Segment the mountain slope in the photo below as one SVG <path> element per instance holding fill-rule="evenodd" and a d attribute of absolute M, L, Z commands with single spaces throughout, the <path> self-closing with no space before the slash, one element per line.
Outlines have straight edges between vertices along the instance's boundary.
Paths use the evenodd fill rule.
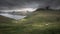
<path fill-rule="evenodd" d="M 29 16 L 25 18 L 18 22 L 26 28 L 24 28 L 25 32 L 24 30 L 25 34 L 27 31 L 28 34 L 32 33 L 30 34 L 60 34 L 59 30 L 60 32 L 60 12 L 59 11 L 49 10 L 39 10 L 41 11 L 36 11 L 31 14 L 32 15 L 27 15 Z"/>
<path fill-rule="evenodd" d="M 49 10 L 39 10 L 41 11 L 36 11 L 31 13 L 28 15 L 26 15 L 28 16 L 23 19 L 16 21 L 13 20 L 8 23 L 13 23 L 11 24 L 6 25 L 8 26 L 4 25 L 1 25 L 0 28 L 0 34 L 60 34 L 60 12 L 59 11 Z M 18 22 L 14 24 L 13 21 L 16 22 Z M 5 19 L 4 17 L 3 21 Z M 1 18 L 0 17 L 0 19 L 1 19 Z"/>

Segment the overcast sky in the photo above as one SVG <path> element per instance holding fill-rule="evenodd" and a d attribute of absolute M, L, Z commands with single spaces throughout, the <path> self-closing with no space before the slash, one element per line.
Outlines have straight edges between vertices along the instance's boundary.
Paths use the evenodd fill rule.
<path fill-rule="evenodd" d="M 40 8 L 38 7 L 43 8 L 49 5 L 51 7 L 49 8 L 60 9 L 60 0 L 0 0 L 0 10 L 7 9 L 14 9 L 27 8 Z"/>

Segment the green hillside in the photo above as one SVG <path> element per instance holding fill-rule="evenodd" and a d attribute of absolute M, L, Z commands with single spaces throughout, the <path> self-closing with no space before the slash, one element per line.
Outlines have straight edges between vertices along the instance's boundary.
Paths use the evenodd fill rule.
<path fill-rule="evenodd" d="M 8 20 L 11 21 L 9 23 L 11 23 L 9 27 L 9 24 L 8 25 L 3 27 L 4 26 L 0 26 L 0 30 L 1 34 L 60 34 L 60 11 L 54 10 L 39 10 L 41 11 L 37 11 L 30 13 L 32 14 L 26 15 L 28 16 L 23 19 L 17 21 L 13 20 L 12 21 Z M 13 23 L 16 22 L 18 23 Z"/>
<path fill-rule="evenodd" d="M 13 32 L 16 27 L 16 24 L 12 21 L 14 21 L 16 20 L 6 17 L 0 15 L 0 34 L 8 34 L 12 32 L 12 30 Z"/>
<path fill-rule="evenodd" d="M 29 34 L 60 34 L 59 30 L 60 32 L 60 12 L 59 11 L 49 10 L 39 10 L 41 11 L 37 11 L 33 12 L 30 16 L 29 14 L 28 17 L 27 16 L 24 20 L 23 18 L 21 21 L 18 22 L 20 23 L 26 27 L 25 30 L 26 30 L 25 33 L 27 32 Z"/>

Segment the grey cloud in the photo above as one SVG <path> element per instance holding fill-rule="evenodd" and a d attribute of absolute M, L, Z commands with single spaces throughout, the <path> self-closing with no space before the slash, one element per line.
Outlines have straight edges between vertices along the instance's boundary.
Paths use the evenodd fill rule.
<path fill-rule="evenodd" d="M 42 7 L 46 7 L 48 5 L 52 8 L 59 8 L 60 6 L 60 0 L 0 0 L 0 10 L 7 9 L 15 9 L 19 8 L 17 9 L 22 8 L 35 8 Z"/>

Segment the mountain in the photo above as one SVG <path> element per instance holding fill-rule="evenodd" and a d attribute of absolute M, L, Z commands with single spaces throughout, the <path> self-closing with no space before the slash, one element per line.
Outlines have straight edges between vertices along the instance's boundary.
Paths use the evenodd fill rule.
<path fill-rule="evenodd" d="M 35 11 L 31 13 L 29 15 L 27 15 L 27 17 L 24 18 L 26 18 L 16 21 L 13 20 L 11 21 L 9 20 L 10 22 L 9 23 L 13 23 L 13 24 L 10 24 L 10 25 L 9 24 L 6 26 L 5 25 L 2 25 L 0 24 L 1 26 L 0 26 L 0 31 L 1 31 L 0 34 L 60 34 L 60 11 L 55 11 L 55 10 L 40 10 L 40 11 Z M 13 23 L 13 22 L 17 22 L 17 23 Z M 4 20 L 3 18 L 2 19 Z M 1 19 L 1 18 L 0 19 Z M 8 20 L 7 21 L 8 21 Z"/>
<path fill-rule="evenodd" d="M 29 33 L 34 34 L 58 34 L 56 33 L 60 34 L 59 30 L 60 32 L 60 26 L 59 28 L 60 24 L 60 11 L 50 10 L 39 10 L 41 11 L 36 11 L 34 12 L 30 15 L 29 15 L 25 18 L 19 21 L 23 26 L 24 24 L 24 27 L 26 27 L 24 32 L 27 32 L 29 34 Z"/>

